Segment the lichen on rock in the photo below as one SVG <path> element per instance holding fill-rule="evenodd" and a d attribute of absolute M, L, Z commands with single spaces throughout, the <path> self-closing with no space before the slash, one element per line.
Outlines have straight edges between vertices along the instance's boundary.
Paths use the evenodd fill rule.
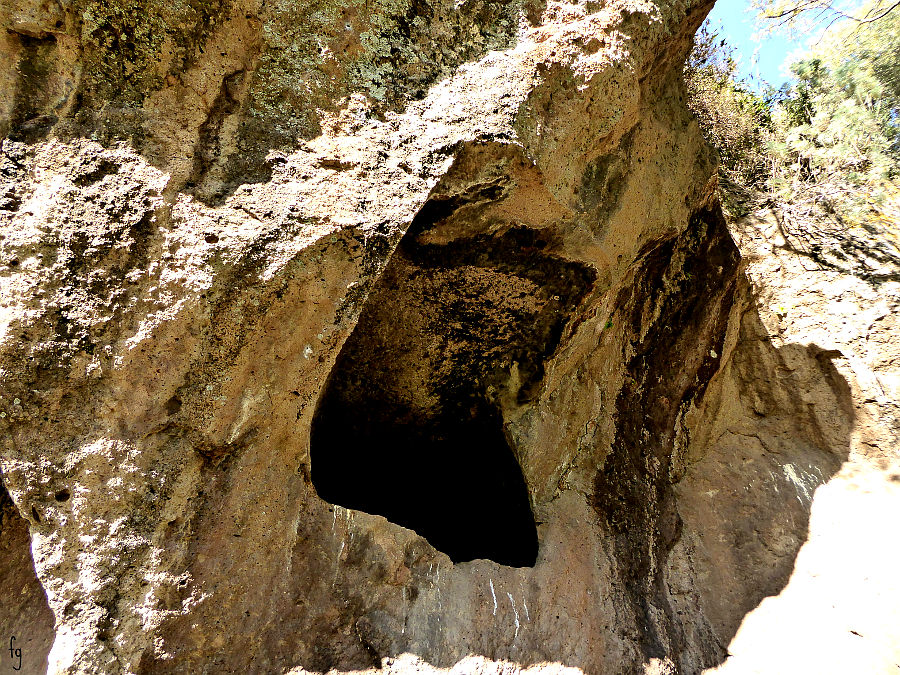
<path fill-rule="evenodd" d="M 777 335 L 715 199 L 715 160 L 684 105 L 681 67 L 693 34 L 711 6 L 705 2 L 449 2 L 421 0 L 94 2 L 17 0 L 0 8 L 0 134 L 0 466 L 4 488 L 1 571 L 30 589 L 16 616 L 0 612 L 0 635 L 30 627 L 34 662 L 54 673 L 425 671 L 454 667 L 459 672 L 693 673 L 721 665 L 743 617 L 785 586 L 807 532 L 815 490 L 880 442 L 887 465 L 896 458 L 896 439 L 883 443 L 852 370 L 834 364 L 847 347 L 803 343 L 803 333 Z M 872 334 L 884 337 L 892 325 L 886 313 Z M 876 369 L 894 367 L 883 353 Z"/>

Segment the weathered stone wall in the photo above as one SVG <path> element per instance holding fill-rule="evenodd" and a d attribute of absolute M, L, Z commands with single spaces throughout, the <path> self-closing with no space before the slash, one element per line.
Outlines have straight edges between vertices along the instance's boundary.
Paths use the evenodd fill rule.
<path fill-rule="evenodd" d="M 0 131 L 4 136 L 0 174 L 0 468 L 15 509 L 4 507 L 1 573 L 28 578 L 26 521 L 37 579 L 16 614 L 0 613 L 0 633 L 29 630 L 29 658 L 55 673 L 266 672 L 452 667 L 471 672 L 581 669 L 584 673 L 695 672 L 720 664 L 744 615 L 785 585 L 806 532 L 813 490 L 837 471 L 855 447 L 856 395 L 830 348 L 773 343 L 714 196 L 714 160 L 684 106 L 680 66 L 708 2 L 326 2 L 17 2 L 0 7 Z M 447 522 L 467 517 L 484 542 L 504 527 L 506 501 L 478 501 L 508 467 L 521 472 L 521 506 L 530 510 L 538 547 L 511 567 L 464 551 L 451 557 L 409 528 L 416 513 L 385 519 L 415 499 Z M 369 513 L 320 498 L 326 471 L 344 471 Z M 403 435 L 402 473 L 386 469 L 394 433 Z"/>

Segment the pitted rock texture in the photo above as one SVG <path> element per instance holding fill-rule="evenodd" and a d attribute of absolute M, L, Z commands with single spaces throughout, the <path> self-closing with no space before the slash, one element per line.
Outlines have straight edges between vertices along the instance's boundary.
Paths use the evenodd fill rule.
<path fill-rule="evenodd" d="M 680 67 L 709 2 L 444 2 L 332 1 L 127 2 L 17 0 L 0 7 L 0 465 L 5 493 L 0 570 L 27 590 L 0 618 L 0 636 L 27 630 L 29 662 L 54 673 L 312 672 L 378 669 L 393 672 L 695 673 L 711 667 L 741 668 L 729 644 L 748 612 L 785 588 L 806 536 L 816 488 L 853 465 L 889 484 L 898 448 L 892 402 L 856 382 L 865 370 L 884 388 L 896 369 L 888 310 L 867 331 L 880 346 L 869 362 L 818 336 L 774 330 L 758 281 L 749 278 L 715 199 L 715 161 L 684 106 Z M 469 528 L 486 545 L 457 551 Z M 889 630 L 877 644 L 897 645 Z"/>
<path fill-rule="evenodd" d="M 706 401 L 719 410 L 698 441 L 688 474 L 677 488 L 685 524 L 684 551 L 712 573 L 710 586 L 719 592 L 700 591 L 712 625 L 722 635 L 738 630 L 728 647 L 729 657 L 715 673 L 797 672 L 891 672 L 900 657 L 900 585 L 890 562 L 900 553 L 897 540 L 877 534 L 883 516 L 900 508 L 900 428 L 898 351 L 892 336 L 900 297 L 899 268 L 886 266 L 876 276 L 866 264 L 841 269 L 794 246 L 779 214 L 763 208 L 731 226 L 746 261 L 747 283 L 755 308 L 745 313 L 736 336 L 734 357 L 717 381 L 722 388 Z M 869 235 L 874 252 L 898 248 L 897 233 L 873 230 Z M 830 226 L 807 234 L 807 243 L 825 246 L 834 238 Z M 746 591 L 751 574 L 758 588 Z"/>

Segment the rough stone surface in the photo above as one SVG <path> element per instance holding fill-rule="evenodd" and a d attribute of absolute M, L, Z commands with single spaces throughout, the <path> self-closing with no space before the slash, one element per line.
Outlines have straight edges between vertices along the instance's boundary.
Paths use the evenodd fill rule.
<path fill-rule="evenodd" d="M 900 351 L 894 338 L 900 301 L 900 238 L 892 230 L 868 232 L 868 251 L 895 251 L 880 258 L 875 274 L 871 264 L 852 264 L 853 247 L 840 267 L 814 253 L 846 240 L 848 232 L 833 233 L 827 228 L 803 235 L 810 248 L 795 245 L 796 233 L 774 213 L 762 210 L 734 224 L 733 231 L 747 262 L 747 274 L 756 308 L 743 348 L 755 357 L 734 360 L 735 370 L 720 381 L 743 392 L 743 410 L 732 407 L 727 424 L 712 428 L 708 455 L 698 463 L 680 487 L 696 506 L 684 511 L 685 521 L 707 532 L 696 552 L 716 562 L 725 587 L 740 588 L 740 577 L 752 571 L 761 587 L 753 593 L 729 592 L 731 607 L 705 590 L 707 608 L 725 630 L 740 627 L 729 648 L 730 657 L 713 672 L 732 674 L 782 672 L 846 673 L 855 672 L 889 673 L 900 668 L 900 587 L 893 562 L 900 553 L 897 537 L 884 537 L 879 531 L 900 506 Z M 723 466 L 730 453 L 730 466 L 740 457 L 741 479 L 722 483 Z M 709 506 L 730 516 L 729 533 L 720 525 L 710 532 Z M 776 359 L 773 369 L 762 370 L 761 347 Z M 724 553 L 729 536 L 734 550 Z"/>
<path fill-rule="evenodd" d="M 59 673 L 276 672 L 352 671 L 490 673 L 676 673 L 804 670 L 809 651 L 830 653 L 799 627 L 812 621 L 842 638 L 828 641 L 846 660 L 821 656 L 824 667 L 855 660 L 889 673 L 898 656 L 897 585 L 885 528 L 862 526 L 898 505 L 897 277 L 860 278 L 774 246 L 761 218 L 730 233 L 715 199 L 715 161 L 684 105 L 680 66 L 709 2 L 443 2 L 439 0 L 185 1 L 14 0 L 0 9 L 0 453 L 4 498 L 0 574 L 24 592 L 0 611 L 0 638 L 16 633 L 33 669 Z M 538 550 L 506 566 L 465 551 L 448 556 L 440 532 L 420 537 L 413 497 L 465 533 L 467 526 L 487 543 L 507 518 L 482 500 L 494 477 L 464 445 L 475 437 L 498 453 L 497 466 L 519 470 Z M 344 470 L 357 489 L 326 502 L 319 474 Z M 772 662 L 778 646 L 794 640 L 806 650 Z M 883 596 L 880 614 L 867 614 L 862 601 Z M 439 473 L 444 491 L 427 489 Z M 774 629 L 786 616 L 794 632 Z"/>
<path fill-rule="evenodd" d="M 35 673 L 47 671 L 47 655 L 54 639 L 54 618 L 47 605 L 45 593 L 35 573 L 30 551 L 28 525 L 15 508 L 5 489 L 0 488 L 0 583 L 3 590 L 3 602 L 0 606 L 0 626 L 3 630 L 4 649 L 20 650 L 18 659 L 15 651 L 4 654 L 4 668 L 19 668 L 22 672 Z"/>

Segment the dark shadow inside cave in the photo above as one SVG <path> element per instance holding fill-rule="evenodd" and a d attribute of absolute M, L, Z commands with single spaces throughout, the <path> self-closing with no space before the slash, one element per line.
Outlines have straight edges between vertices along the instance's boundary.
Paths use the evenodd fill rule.
<path fill-rule="evenodd" d="M 419 419 L 382 404 L 364 411 L 346 405 L 341 396 L 332 393 L 323 402 L 318 413 L 313 442 L 316 449 L 313 479 L 321 498 L 347 507 L 381 515 L 418 533 L 457 563 L 483 557 L 510 566 L 530 566 L 535 563 L 538 547 L 537 534 L 522 473 L 505 438 L 499 413 L 492 407 L 474 399 L 456 401 L 440 419 Z"/>
<path fill-rule="evenodd" d="M 806 535 L 810 505 L 787 479 L 782 466 L 806 467 L 826 482 L 846 457 L 853 410 L 849 387 L 831 362 L 835 354 L 807 345 L 775 346 L 759 320 L 753 295 L 732 298 L 725 292 L 741 273 L 722 256 L 733 249 L 721 218 L 700 218 L 678 241 L 647 249 L 626 279 L 609 330 L 622 331 L 621 357 L 630 374 L 623 397 L 615 401 L 619 439 L 593 498 L 610 534 L 600 541 L 587 529 L 570 529 L 556 551 L 599 545 L 609 552 L 611 592 L 616 593 L 617 622 L 608 624 L 602 605 L 581 603 L 585 596 L 583 572 L 577 569 L 540 602 L 528 595 L 531 617 L 544 616 L 515 637 L 514 606 L 501 602 L 495 627 L 490 587 L 478 569 L 454 578 L 483 582 L 464 616 L 457 602 L 432 603 L 430 589 L 454 589 L 447 574 L 441 587 L 434 582 L 435 552 L 417 538 L 390 552 L 370 526 L 336 526 L 322 503 L 298 519 L 290 566 L 263 578 L 258 595 L 271 609 L 263 620 L 278 630 L 247 629 L 237 611 L 228 649 L 209 654 L 198 650 L 198 619 L 194 611 L 167 619 L 162 636 L 176 659 L 162 659 L 148 649 L 140 672 L 177 673 L 194 666 L 226 672 L 303 669 L 316 672 L 357 672 L 409 653 L 437 668 L 453 669 L 467 653 L 524 667 L 548 662 L 595 673 L 606 661 L 606 645 L 626 644 L 631 654 L 618 663 L 620 672 L 642 672 L 646 666 L 669 658 L 678 672 L 695 673 L 722 663 L 737 624 L 765 597 L 783 589 Z M 521 229 L 494 235 L 466 234 L 448 241 L 445 202 L 423 210 L 437 227 L 406 237 L 369 295 L 323 389 L 313 421 L 310 470 L 319 494 L 331 502 L 379 514 L 412 527 L 445 552 L 458 543 L 448 535 L 473 536 L 463 525 L 448 533 L 441 518 L 463 522 L 462 508 L 484 520 L 488 534 L 509 554 L 508 523 L 489 513 L 490 470 L 481 460 L 486 452 L 523 460 L 523 449 L 503 432 L 511 407 L 537 396 L 547 356 L 567 341 L 579 316 L 588 316 L 598 300 L 580 301 L 592 277 L 554 256 L 549 236 Z M 691 439 L 701 461 L 671 471 L 660 463 L 680 451 L 672 441 L 679 407 L 693 398 L 707 406 L 701 424 L 733 401 L 738 433 L 720 437 L 712 423 L 710 437 Z M 723 325 L 716 318 L 743 309 L 736 348 L 723 364 Z M 231 511 L 204 523 L 197 546 L 220 546 L 223 526 L 232 527 Z M 551 611 L 578 607 L 571 624 L 545 623 Z M 410 577 L 396 581 L 385 576 L 388 560 L 402 561 Z M 546 575 L 513 574 L 530 592 Z M 830 418 L 837 423 L 827 441 L 814 421 Z M 820 389 L 818 412 L 806 406 L 810 385 Z M 561 626 L 575 626 L 563 642 L 553 642 Z M 772 453 L 757 442 L 757 436 L 777 440 Z M 210 568 L 229 560 L 228 553 L 208 561 Z M 564 384 L 574 388 L 593 384 L 587 379 Z M 715 375 L 728 384 L 705 388 Z M 752 290 L 742 280 L 735 292 Z"/>
<path fill-rule="evenodd" d="M 534 397 L 543 376 L 543 364 L 558 345 L 567 320 L 594 281 L 594 270 L 550 254 L 550 243 L 536 231 L 516 226 L 498 234 L 465 234 L 447 241 L 439 229 L 461 205 L 447 200 L 431 200 L 405 236 L 363 308 L 357 326 L 342 349 L 319 404 L 311 429 L 311 476 L 321 498 L 346 507 L 380 515 L 415 531 L 457 563 L 484 557 L 509 566 L 532 566 L 537 559 L 538 539 L 526 482 L 504 429 L 503 405 L 521 405 Z"/>

